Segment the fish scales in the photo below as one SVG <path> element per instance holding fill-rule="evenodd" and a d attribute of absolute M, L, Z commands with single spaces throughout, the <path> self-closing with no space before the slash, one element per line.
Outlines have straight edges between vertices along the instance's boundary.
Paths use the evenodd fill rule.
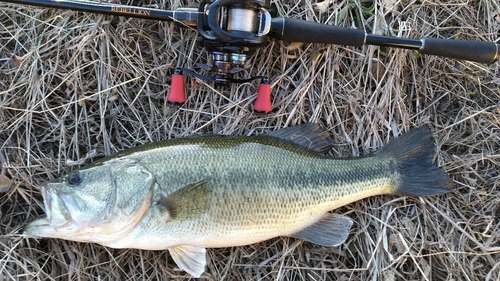
<path fill-rule="evenodd" d="M 228 137 L 221 138 L 207 137 L 199 138 L 188 144 L 168 146 L 140 152 L 125 156 L 136 160 L 142 166 L 146 167 L 152 174 L 159 175 L 157 181 L 161 188 L 169 194 L 191 183 L 206 179 L 206 184 L 212 191 L 208 199 L 210 202 L 203 218 L 186 227 L 191 232 L 204 232 L 208 238 L 202 243 L 208 247 L 218 247 L 247 244 L 264 240 L 271 230 L 276 236 L 292 234 L 320 217 L 324 212 L 357 200 L 357 195 L 364 197 L 371 194 L 389 193 L 399 179 L 389 158 L 375 157 L 366 157 L 348 160 L 325 157 L 272 137 L 260 136 L 248 138 Z M 225 237 L 225 239 L 213 239 L 213 237 Z M 162 227 L 164 222 L 158 222 Z"/>
<path fill-rule="evenodd" d="M 442 169 L 432 165 L 434 146 L 429 128 L 415 129 L 397 138 L 375 153 L 363 157 L 335 158 L 321 154 L 332 143 L 325 131 L 315 124 L 304 124 L 279 130 L 266 135 L 246 137 L 226 136 L 205 136 L 168 140 L 120 152 L 60 178 L 41 187 L 47 218 L 37 220 L 26 226 L 25 233 L 32 236 L 60 238 L 83 242 L 93 242 L 116 248 L 134 248 L 150 250 L 168 249 L 177 265 L 195 277 L 203 273 L 206 265 L 205 248 L 246 245 L 279 236 L 291 236 L 325 246 L 338 246 L 347 239 L 353 222 L 350 218 L 328 211 L 372 195 L 387 194 L 421 196 L 441 194 L 449 191 L 452 181 Z"/>

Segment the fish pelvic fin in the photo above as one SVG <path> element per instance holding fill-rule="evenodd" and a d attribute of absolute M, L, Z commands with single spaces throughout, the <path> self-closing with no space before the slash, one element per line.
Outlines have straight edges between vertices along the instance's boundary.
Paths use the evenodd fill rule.
<path fill-rule="evenodd" d="M 338 246 L 342 244 L 347 240 L 353 221 L 349 218 L 340 214 L 326 213 L 322 218 L 313 224 L 290 236 L 297 238 L 323 246 Z"/>
<path fill-rule="evenodd" d="M 381 156 L 388 156 L 395 160 L 397 166 L 400 174 L 400 182 L 395 190 L 395 194 L 399 195 L 420 196 L 429 196 L 442 194 L 451 191 L 453 182 L 443 169 L 433 165 L 432 161 L 435 149 L 435 146 L 431 130 L 427 127 L 413 129 L 397 138 L 375 153 Z"/>
<path fill-rule="evenodd" d="M 198 279 L 205 270 L 206 263 L 206 250 L 203 246 L 199 245 L 179 245 L 177 246 L 171 247 L 168 249 L 173 259 L 179 268 L 185 271 L 194 277 Z"/>

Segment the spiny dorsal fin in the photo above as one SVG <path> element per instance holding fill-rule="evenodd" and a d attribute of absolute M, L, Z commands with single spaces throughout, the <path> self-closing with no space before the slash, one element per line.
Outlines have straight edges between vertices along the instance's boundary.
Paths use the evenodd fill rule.
<path fill-rule="evenodd" d="M 307 123 L 299 125 L 284 128 L 274 131 L 267 133 L 268 136 L 271 136 L 285 140 L 290 141 L 296 144 L 314 151 L 320 152 L 324 152 L 332 147 L 334 143 L 332 139 L 329 137 L 329 133 L 325 130 L 318 124 L 314 123 Z"/>
<path fill-rule="evenodd" d="M 349 218 L 345 216 L 337 214 L 327 213 L 320 220 L 298 232 L 290 236 L 292 237 L 299 238 L 309 242 L 324 246 L 337 246 L 343 243 L 347 240 L 353 221 Z"/>
<path fill-rule="evenodd" d="M 157 203 L 160 208 L 167 212 L 169 216 L 169 220 L 189 220 L 197 217 L 204 212 L 208 206 L 211 192 L 211 189 L 208 185 L 206 180 L 202 180 L 183 187 L 166 197 L 162 197 Z"/>

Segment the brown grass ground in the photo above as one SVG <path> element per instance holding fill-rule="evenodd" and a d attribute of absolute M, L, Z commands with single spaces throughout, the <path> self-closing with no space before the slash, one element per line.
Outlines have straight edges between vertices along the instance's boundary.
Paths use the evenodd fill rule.
<path fill-rule="evenodd" d="M 104 16 L 7 4 L 2 2 L 0 12 L 0 147 L 6 158 L 6 175 L 14 181 L 13 189 L 0 195 L 0 280 L 95 280 L 190 279 L 188 275 L 177 268 L 166 251 L 115 250 L 97 245 L 47 239 L 28 239 L 22 235 L 23 225 L 44 215 L 38 184 L 116 151 L 159 140 L 201 133 L 249 135 L 308 121 L 323 123 L 337 143 L 333 153 L 344 156 L 365 154 L 375 150 L 409 128 L 426 125 L 434 130 L 438 149 L 435 160 L 454 178 L 456 189 L 450 194 L 429 198 L 379 196 L 356 202 L 338 210 L 354 219 L 355 224 L 347 242 L 339 248 L 327 248 L 288 238 L 278 238 L 248 246 L 208 250 L 209 264 L 203 277 L 217 280 L 500 280 L 500 102 L 500 71 L 498 63 L 490 65 L 419 55 L 413 51 L 372 47 L 357 48 L 311 44 L 272 43 L 254 55 L 248 75 L 270 75 L 275 112 L 265 115 L 253 113 L 251 109 L 258 83 L 220 87 L 187 77 L 188 102 L 180 107 L 167 105 L 165 101 L 173 68 L 177 65 L 189 67 L 205 60 L 207 54 L 198 44 L 196 32 L 153 21 Z M 279 15 L 350 27 L 357 23 L 366 27 L 368 31 L 415 38 L 430 37 L 497 41 L 500 27 L 500 6 L 496 0 L 462 1 L 377 1 L 373 9 L 360 16 L 362 8 L 374 4 L 366 1 L 287 1 L 273 1 Z M 154 5 L 168 9 L 190 4 L 182 1 L 122 1 L 123 4 Z"/>

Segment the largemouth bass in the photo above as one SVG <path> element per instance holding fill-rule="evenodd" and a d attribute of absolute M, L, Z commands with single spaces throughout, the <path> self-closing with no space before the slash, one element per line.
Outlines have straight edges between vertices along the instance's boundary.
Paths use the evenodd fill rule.
<path fill-rule="evenodd" d="M 334 158 L 321 154 L 332 142 L 327 133 L 317 125 L 310 123 L 274 131 L 266 135 L 245 137 L 227 136 L 204 136 L 174 139 L 130 149 L 99 161 L 42 186 L 41 191 L 47 218 L 36 220 L 26 226 L 25 233 L 33 236 L 59 238 L 83 242 L 92 242 L 115 248 L 134 248 L 152 250 L 168 250 L 178 266 L 197 278 L 204 272 L 206 263 L 206 248 L 246 245 L 279 236 L 291 236 L 325 246 L 341 245 L 347 238 L 353 221 L 349 218 L 329 211 L 365 197 L 383 194 L 422 196 L 441 194 L 450 191 L 452 180 L 443 170 L 433 165 L 434 145 L 429 128 L 414 129 L 394 140 L 375 153 L 364 157 L 348 158 Z"/>

